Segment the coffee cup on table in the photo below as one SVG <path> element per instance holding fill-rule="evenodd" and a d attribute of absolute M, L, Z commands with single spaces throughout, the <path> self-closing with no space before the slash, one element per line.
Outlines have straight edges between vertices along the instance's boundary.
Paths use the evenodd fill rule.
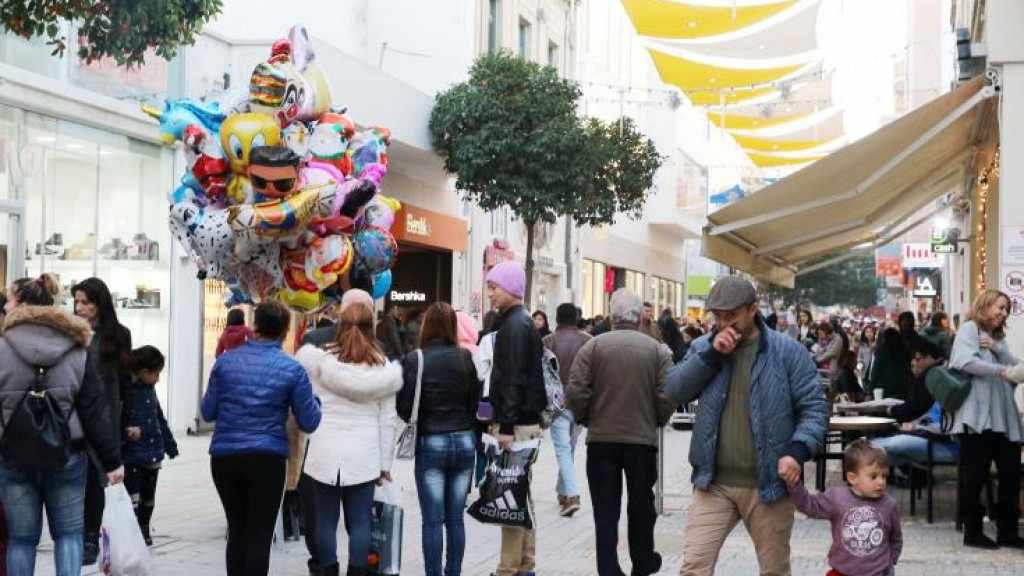
<path fill-rule="evenodd" d="M 873 394 L 874 400 L 878 401 L 883 399 L 884 395 L 884 390 L 881 388 L 876 388 L 874 389 L 873 390 Z"/>

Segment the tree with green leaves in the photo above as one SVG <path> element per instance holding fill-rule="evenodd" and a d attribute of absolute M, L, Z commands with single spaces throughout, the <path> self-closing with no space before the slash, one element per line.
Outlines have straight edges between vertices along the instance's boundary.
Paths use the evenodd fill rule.
<path fill-rule="evenodd" d="M 639 132 L 629 117 L 609 123 L 594 119 L 581 119 L 577 113 L 581 93 L 576 83 L 559 77 L 556 70 L 501 52 L 479 57 L 470 70 L 469 79 L 437 95 L 429 125 L 435 150 L 443 157 L 446 171 L 456 175 L 456 187 L 465 197 L 489 212 L 506 206 L 526 225 L 527 306 L 531 295 L 535 230 L 537 223 L 554 223 L 559 216 L 569 216 L 582 225 L 612 224 L 617 214 L 639 217 L 662 159 L 653 143 Z"/>
<path fill-rule="evenodd" d="M 823 307 L 842 305 L 864 308 L 869 308 L 878 305 L 878 290 L 885 285 L 875 276 L 875 261 L 873 253 L 869 252 L 862 255 L 851 258 L 797 277 L 793 291 L 772 287 L 770 292 L 773 299 L 782 296 L 788 305 L 809 302 Z"/>
<path fill-rule="evenodd" d="M 45 37 L 54 48 L 53 55 L 63 55 L 69 42 L 63 31 L 63 22 L 70 21 L 76 25 L 78 37 L 73 44 L 78 46 L 77 55 L 88 62 L 111 56 L 119 65 L 132 67 L 144 64 L 145 52 L 152 47 L 156 54 L 168 60 L 174 57 L 179 46 L 192 44 L 205 23 L 221 11 L 223 0 L 0 0 L 0 20 L 5 30 L 24 38 Z"/>

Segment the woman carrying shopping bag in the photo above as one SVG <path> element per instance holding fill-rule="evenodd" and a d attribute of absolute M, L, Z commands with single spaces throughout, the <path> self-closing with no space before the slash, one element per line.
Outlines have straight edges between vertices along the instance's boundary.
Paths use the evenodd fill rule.
<path fill-rule="evenodd" d="M 388 362 L 383 350 L 375 338 L 371 296 L 364 292 L 366 298 L 343 307 L 340 316 L 335 344 L 327 351 L 308 345 L 301 348 L 295 357 L 306 369 L 323 404 L 323 420 L 318 430 L 310 436 L 303 474 L 309 477 L 317 504 L 316 553 L 322 576 L 340 575 L 337 553 L 337 530 L 343 505 L 348 536 L 348 576 L 364 576 L 367 572 L 370 543 L 370 527 L 375 487 L 379 481 L 390 479 L 395 433 L 395 396 L 403 383 L 399 364 Z"/>
<path fill-rule="evenodd" d="M 45 506 L 50 533 L 55 543 L 54 563 L 57 576 L 79 575 L 82 566 L 84 497 L 87 469 L 86 442 L 94 448 L 109 482 L 117 485 L 123 478 L 120 454 L 120 437 L 115 434 L 102 384 L 96 377 L 96 358 L 88 351 L 92 332 L 87 322 L 53 306 L 60 286 L 52 276 L 45 275 L 39 279 L 20 279 L 9 287 L 3 334 L 0 338 L 0 404 L 4 417 L 0 425 L 0 446 L 3 456 L 0 466 L 0 502 L 6 515 L 7 541 L 6 560 L 7 572 L 13 575 L 34 574 L 36 553 L 42 527 L 41 516 Z M 40 434 L 18 416 L 24 409 L 41 398 L 59 417 L 48 422 L 66 430 L 68 443 L 61 447 L 60 434 Z M 27 393 L 41 387 L 47 393 L 32 400 Z"/>
<path fill-rule="evenodd" d="M 458 323 L 456 313 L 448 303 L 436 302 L 429 307 L 424 316 L 420 341 L 422 349 L 407 355 L 403 362 L 403 386 L 398 398 L 398 414 L 405 422 L 416 421 L 418 434 L 415 455 L 415 476 L 422 517 L 422 543 L 426 576 L 456 576 L 460 575 L 465 546 L 464 509 L 474 469 L 476 412 L 481 393 L 481 388 L 470 352 L 459 345 L 457 338 Z M 442 572 L 442 555 L 447 530 L 448 555 Z M 419 397 L 418 412 L 413 412 L 417 393 Z"/>

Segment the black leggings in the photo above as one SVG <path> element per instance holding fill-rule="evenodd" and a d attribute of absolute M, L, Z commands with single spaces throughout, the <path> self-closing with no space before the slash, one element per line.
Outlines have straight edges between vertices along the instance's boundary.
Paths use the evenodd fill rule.
<path fill-rule="evenodd" d="M 95 466 L 94 458 L 88 458 L 88 468 L 86 476 L 86 484 L 84 504 L 84 533 L 85 543 L 99 544 L 99 536 L 105 504 L 105 474 Z"/>
<path fill-rule="evenodd" d="M 155 493 L 160 469 L 141 466 L 126 465 L 124 483 L 126 489 L 131 497 L 138 522 L 141 528 L 149 527 L 155 506 Z"/>
<path fill-rule="evenodd" d="M 1001 536 L 1016 535 L 1019 513 L 1017 500 L 1020 484 L 1021 444 L 1010 442 L 1005 434 L 988 431 L 978 434 L 960 434 L 960 451 L 962 482 L 962 490 L 960 502 L 961 514 L 966 522 L 980 522 L 983 514 L 980 504 L 980 492 L 988 480 L 993 460 L 998 468 L 998 513 L 997 524 Z"/>
<path fill-rule="evenodd" d="M 211 457 L 212 476 L 226 515 L 228 526 L 228 539 L 226 553 L 227 576 L 264 576 L 268 574 L 271 547 L 275 525 L 284 487 L 286 463 L 286 457 L 263 453 L 251 453 Z"/>

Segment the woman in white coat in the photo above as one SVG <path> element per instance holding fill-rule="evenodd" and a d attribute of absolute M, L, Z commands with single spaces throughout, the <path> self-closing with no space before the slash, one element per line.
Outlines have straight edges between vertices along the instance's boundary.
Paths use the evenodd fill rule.
<path fill-rule="evenodd" d="M 316 555 L 323 576 L 340 575 L 337 555 L 337 531 L 340 515 L 339 503 L 343 507 L 349 542 L 347 575 L 367 575 L 370 538 L 370 523 L 375 484 L 390 478 L 395 436 L 395 396 L 404 384 L 400 364 L 389 362 L 374 336 L 373 313 L 369 305 L 359 302 L 347 306 L 340 315 L 336 342 L 325 351 L 312 346 L 303 346 L 295 357 L 306 369 L 322 404 L 322 422 L 316 432 L 310 436 L 304 471 L 313 489 L 317 507 L 317 519 L 315 531 Z"/>

